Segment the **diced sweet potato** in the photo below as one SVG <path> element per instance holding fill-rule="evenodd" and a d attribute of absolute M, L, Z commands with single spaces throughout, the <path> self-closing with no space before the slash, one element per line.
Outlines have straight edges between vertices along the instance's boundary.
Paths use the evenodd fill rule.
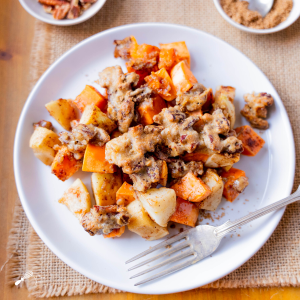
<path fill-rule="evenodd" d="M 171 221 L 193 227 L 195 227 L 198 217 L 199 214 L 199 210 L 195 204 L 191 202 L 184 200 L 179 197 L 177 197 L 176 212 L 171 216 L 170 221 Z"/>
<path fill-rule="evenodd" d="M 105 238 L 111 238 L 120 237 L 125 231 L 125 226 L 122 227 L 117 229 L 113 229 L 111 233 L 105 235 L 104 233 L 103 236 Z"/>
<path fill-rule="evenodd" d="M 188 174 L 187 174 L 171 187 L 175 192 L 177 196 L 185 200 L 187 200 L 193 202 L 199 202 L 203 200 L 211 194 L 211 190 L 210 189 L 201 179 L 197 177 L 193 174 L 189 172 Z"/>
<path fill-rule="evenodd" d="M 145 80 L 150 88 L 152 89 L 164 99 L 168 101 L 173 101 L 176 97 L 176 89 L 174 85 L 173 84 L 172 80 L 169 75 L 165 68 L 163 68 L 156 72 L 152 72 L 152 74 L 146 77 Z"/>
<path fill-rule="evenodd" d="M 143 125 L 148 125 L 153 124 L 153 117 L 161 112 L 163 108 L 166 108 L 166 104 L 164 100 L 158 95 L 157 95 L 153 98 L 152 102 L 145 101 L 140 104 L 138 108 L 138 112 L 139 112 L 141 118 L 140 120 Z"/>
<path fill-rule="evenodd" d="M 241 178 L 245 178 L 247 183 L 247 178 L 245 172 L 241 170 L 234 168 L 232 168 L 228 171 L 223 171 L 219 174 L 223 178 L 224 184 L 223 196 L 228 200 L 228 201 L 233 202 L 240 193 L 234 186 L 235 182 Z"/>
<path fill-rule="evenodd" d="M 190 67 L 190 54 L 187 47 L 185 42 L 183 41 L 179 42 L 175 42 L 166 44 L 160 44 L 161 50 L 168 49 L 175 49 L 177 61 L 185 61 L 188 67 Z"/>
<path fill-rule="evenodd" d="M 87 125 L 91 124 L 97 127 L 101 128 L 105 130 L 109 133 L 113 131 L 117 126 L 114 121 L 108 118 L 106 114 L 101 111 L 95 104 L 90 104 L 85 107 L 84 111 L 80 120 L 80 123 L 83 124 Z"/>
<path fill-rule="evenodd" d="M 78 108 L 81 112 L 83 112 L 86 106 L 92 104 L 94 104 L 102 110 L 100 111 L 105 111 L 107 104 L 107 100 L 104 96 L 100 94 L 100 92 L 96 90 L 93 86 L 87 85 L 86 85 L 85 89 L 79 94 L 73 102 Z"/>
<path fill-rule="evenodd" d="M 192 153 L 188 153 L 183 156 L 182 157 L 183 160 L 188 162 L 191 161 L 202 161 L 204 164 L 213 153 L 210 149 L 204 148 L 203 149 L 197 150 Z"/>
<path fill-rule="evenodd" d="M 162 161 L 162 164 L 161 171 L 159 184 L 163 185 L 161 186 L 165 186 L 167 185 L 168 175 L 168 167 L 166 162 L 164 161 Z"/>
<path fill-rule="evenodd" d="M 178 63 L 176 53 L 174 48 L 170 48 L 172 49 L 161 49 L 159 56 L 159 60 L 158 67 L 160 69 L 164 68 L 168 71 L 169 71 L 176 65 L 177 61 Z"/>
<path fill-rule="evenodd" d="M 175 65 L 171 71 L 171 78 L 176 89 L 177 93 L 183 93 L 191 89 L 194 83 L 197 83 L 197 79 L 196 79 L 191 71 L 185 62 L 186 61 L 182 61 Z"/>
<path fill-rule="evenodd" d="M 251 156 L 255 156 L 265 144 L 265 141 L 249 126 L 247 125 L 236 128 L 235 130 L 237 134 L 237 138 L 242 141 L 244 150 L 242 153 L 244 155 Z"/>
<path fill-rule="evenodd" d="M 80 162 L 79 162 L 75 159 L 73 155 L 68 149 L 66 146 L 62 146 L 57 153 L 51 166 L 51 170 L 53 174 L 57 176 L 60 180 L 64 181 L 70 178 L 73 174 L 79 170 L 80 166 Z"/>
<path fill-rule="evenodd" d="M 122 185 L 122 181 L 121 174 L 117 173 L 111 174 L 107 174 L 93 173 L 91 177 L 91 180 L 92 188 L 95 200 L 97 205 L 102 206 L 112 205 L 116 204 L 116 193 L 121 186 Z"/>
<path fill-rule="evenodd" d="M 121 199 L 125 200 L 125 206 L 127 206 L 127 205 L 135 200 L 134 191 L 133 186 L 132 185 L 127 183 L 128 182 L 123 182 L 122 186 L 119 189 L 116 194 L 116 198 L 117 200 Z"/>
<path fill-rule="evenodd" d="M 112 173 L 116 172 L 116 166 L 112 164 L 105 160 L 105 145 L 103 146 L 98 146 L 90 144 L 88 144 L 85 153 L 83 162 L 82 171 L 88 172 L 101 173 Z"/>

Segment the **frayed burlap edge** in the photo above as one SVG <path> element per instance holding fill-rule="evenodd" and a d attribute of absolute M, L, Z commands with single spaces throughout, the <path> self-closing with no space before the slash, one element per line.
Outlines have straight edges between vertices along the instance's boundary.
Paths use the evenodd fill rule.
<path fill-rule="evenodd" d="M 8 239 L 7 248 L 7 262 L 5 272 L 5 277 L 6 283 L 10 286 L 15 286 L 15 282 L 19 279 L 23 271 L 22 264 L 22 260 L 20 256 L 19 247 L 20 237 L 19 233 L 20 233 L 22 218 L 22 213 L 24 214 L 23 208 L 19 201 L 17 201 L 14 211 L 12 224 Z M 24 286 L 23 280 L 18 286 L 19 288 Z"/>
<path fill-rule="evenodd" d="M 42 241 L 36 233 L 31 226 L 28 233 L 28 242 L 29 240 L 27 260 L 26 262 L 27 268 L 33 272 L 36 278 L 33 278 L 27 281 L 27 286 L 30 296 L 37 298 L 51 297 L 58 296 L 67 296 L 80 295 L 94 293 L 118 293 L 123 291 L 112 288 L 106 286 L 91 280 L 90 279 L 90 283 L 83 285 L 85 286 L 63 285 L 52 285 L 50 284 L 46 286 L 39 284 L 40 271 L 40 267 L 42 263 L 41 257 L 42 259 L 41 253 L 44 247 L 46 247 Z"/>

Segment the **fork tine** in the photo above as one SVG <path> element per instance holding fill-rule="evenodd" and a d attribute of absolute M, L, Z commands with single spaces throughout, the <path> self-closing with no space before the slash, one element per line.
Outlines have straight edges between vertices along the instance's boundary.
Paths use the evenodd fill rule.
<path fill-rule="evenodd" d="M 156 264 L 156 265 L 145 270 L 130 277 L 130 279 L 132 279 L 145 274 L 163 266 L 168 265 L 166 264 L 172 263 L 184 258 L 193 254 L 193 252 L 191 248 L 188 249 L 184 251 L 185 252 L 179 254 L 174 257 L 168 259 L 160 263 Z"/>
<path fill-rule="evenodd" d="M 170 249 L 164 251 L 151 258 L 140 263 L 128 269 L 128 271 L 130 271 L 137 268 L 142 266 L 153 261 L 158 259 L 159 258 L 169 255 L 176 252 L 189 246 L 190 245 L 186 242 L 188 241 L 184 241 L 179 244 L 175 246 Z"/>
<path fill-rule="evenodd" d="M 191 231 L 192 230 L 196 229 L 194 228 L 190 228 L 192 229 L 187 230 L 172 237 L 170 237 L 170 238 L 143 252 L 137 255 L 125 262 L 125 264 L 129 263 L 138 259 L 157 250 L 162 248 L 182 239 L 188 235 Z"/>
<path fill-rule="evenodd" d="M 195 258 L 192 258 L 185 262 L 184 262 L 160 272 L 145 279 L 133 285 L 136 286 L 137 286 L 148 282 L 153 280 L 167 275 L 175 272 L 179 270 L 189 266 L 195 263 Z"/>

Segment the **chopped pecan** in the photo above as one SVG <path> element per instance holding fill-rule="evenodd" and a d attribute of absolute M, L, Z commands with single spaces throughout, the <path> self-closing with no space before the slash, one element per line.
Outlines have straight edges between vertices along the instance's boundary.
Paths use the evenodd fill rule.
<path fill-rule="evenodd" d="M 187 173 L 191 172 L 192 173 L 196 176 L 204 174 L 203 173 L 203 163 L 201 162 L 189 161 L 191 162 L 185 163 L 183 160 L 177 159 L 169 163 L 168 164 L 169 173 L 170 173 L 172 178 L 179 178 L 184 177 Z"/>
<path fill-rule="evenodd" d="M 67 3 L 66 4 L 58 6 L 58 4 L 53 11 L 53 18 L 59 20 L 64 19 L 68 13 L 70 9 L 70 5 L 71 4 Z"/>
<path fill-rule="evenodd" d="M 146 152 L 154 152 L 156 145 L 161 143 L 162 139 L 160 133 L 162 127 L 150 125 L 143 128 L 142 124 L 134 127 L 129 128 L 128 132 L 118 137 L 113 139 L 106 144 L 105 155 L 106 160 L 122 168 L 123 168 L 123 172 L 129 174 L 136 173 L 143 169 L 146 165 L 146 160 L 145 156 L 144 156 Z"/>
<path fill-rule="evenodd" d="M 235 137 L 230 129 L 230 123 L 223 113 L 221 109 L 218 109 L 212 113 L 214 114 L 204 114 L 202 118 L 205 124 L 201 136 L 203 140 L 206 147 L 214 151 L 218 152 L 239 153 L 243 151 L 242 142 Z M 222 139 L 220 135 L 226 138 Z"/>
<path fill-rule="evenodd" d="M 250 123 L 251 126 L 255 128 L 261 129 L 265 129 L 269 128 L 269 123 L 265 120 L 264 120 L 267 116 L 267 107 L 268 107 L 274 104 L 274 100 L 272 96 L 270 94 L 264 93 L 260 93 L 256 95 L 254 93 L 252 94 L 248 94 L 244 95 L 244 97 L 246 104 L 241 113 Z"/>
<path fill-rule="evenodd" d="M 192 88 L 188 91 L 179 95 L 176 99 L 176 104 L 180 106 L 188 111 L 195 111 L 201 109 L 202 107 L 206 102 L 211 100 L 212 96 L 212 90 L 210 89 L 206 89 L 202 84 L 198 83 L 195 83 Z"/>
<path fill-rule="evenodd" d="M 154 116 L 153 120 L 164 127 L 161 133 L 163 140 L 163 144 L 169 147 L 170 151 L 170 156 L 173 157 L 183 154 L 186 150 L 189 153 L 193 152 L 199 144 L 199 136 L 197 132 L 191 127 L 200 119 L 197 117 L 187 117 L 185 113 L 181 111 L 179 105 L 174 107 L 164 108 L 160 113 Z"/>
<path fill-rule="evenodd" d="M 49 121 L 44 120 L 40 120 L 39 122 L 33 124 L 34 128 L 34 129 L 38 127 L 43 127 L 49 129 L 49 130 L 53 130 L 53 127 L 51 122 Z"/>
<path fill-rule="evenodd" d="M 130 219 L 129 213 L 123 207 L 122 211 L 118 211 L 116 204 L 110 206 L 95 206 L 91 209 L 89 213 L 86 213 L 82 218 L 81 223 L 83 227 L 91 236 L 103 234 L 109 234 L 112 230 L 120 228 L 128 224 Z"/>
<path fill-rule="evenodd" d="M 102 71 L 99 75 L 100 78 L 99 81 L 100 86 L 107 89 L 108 97 L 108 106 L 107 111 L 108 117 L 114 121 L 118 122 L 118 128 L 120 132 L 127 132 L 130 125 L 135 115 L 133 97 L 127 92 L 132 92 L 132 87 L 137 85 L 140 76 L 133 72 L 125 75 L 122 70 L 120 66 L 115 66 L 113 67 L 109 67 Z"/>
<path fill-rule="evenodd" d="M 81 14 L 81 9 L 79 5 L 79 0 L 71 0 L 71 4 L 70 9 L 67 16 L 67 19 L 73 19 L 78 18 Z"/>

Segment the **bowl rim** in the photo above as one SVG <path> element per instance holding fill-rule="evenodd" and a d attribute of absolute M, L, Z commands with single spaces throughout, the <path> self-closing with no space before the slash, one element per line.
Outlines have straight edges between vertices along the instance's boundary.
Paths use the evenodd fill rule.
<path fill-rule="evenodd" d="M 95 4 L 94 2 L 93 6 L 97 6 L 94 11 L 90 14 L 83 14 L 79 17 L 75 19 L 68 20 L 64 20 L 48 19 L 37 13 L 30 8 L 25 0 L 19 0 L 20 3 L 25 10 L 32 16 L 37 19 L 41 21 L 52 25 L 63 26 L 69 26 L 78 24 L 84 22 L 89 19 L 91 18 L 103 7 L 107 0 L 98 0 Z M 37 4 L 39 4 L 38 1 Z"/>
<path fill-rule="evenodd" d="M 235 27 L 243 31 L 255 34 L 269 34 L 273 33 L 278 32 L 285 29 L 294 23 L 300 16 L 300 10 L 291 18 L 288 17 L 285 21 L 280 24 L 275 27 L 268 29 L 254 29 L 240 24 L 232 20 L 224 11 L 222 7 L 221 8 L 220 0 L 213 0 L 215 6 L 222 17 L 229 23 Z M 293 0 L 294 6 L 293 4 L 292 12 L 295 8 L 295 1 Z M 280 27 L 281 24 L 283 24 L 284 25 Z"/>

